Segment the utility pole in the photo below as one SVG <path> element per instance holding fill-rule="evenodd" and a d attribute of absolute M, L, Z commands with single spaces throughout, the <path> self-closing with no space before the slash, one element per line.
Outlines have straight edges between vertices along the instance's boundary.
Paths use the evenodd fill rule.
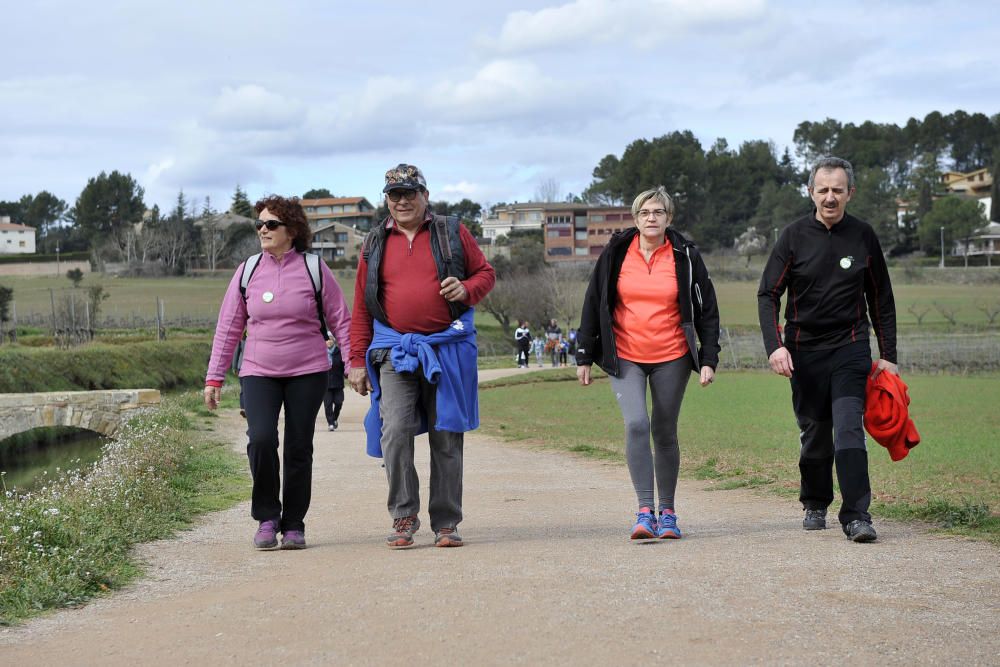
<path fill-rule="evenodd" d="M 940 244 L 941 252 L 940 259 L 939 268 L 943 269 L 945 268 L 944 247 L 944 226 L 940 226 Z"/>

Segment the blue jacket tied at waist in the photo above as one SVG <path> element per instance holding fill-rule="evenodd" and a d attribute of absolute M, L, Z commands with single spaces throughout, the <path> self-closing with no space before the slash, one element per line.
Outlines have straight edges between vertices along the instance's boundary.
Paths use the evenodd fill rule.
<path fill-rule="evenodd" d="M 478 381 L 476 331 L 473 324 L 474 310 L 470 308 L 444 330 L 431 334 L 401 333 L 374 319 L 373 339 L 366 354 L 366 369 L 373 388 L 371 395 L 371 406 L 364 420 L 368 455 L 382 458 L 381 441 L 382 420 L 379 406 L 381 392 L 378 375 L 371 363 L 372 350 L 389 348 L 392 365 L 396 372 L 416 372 L 421 369 L 427 381 L 436 386 L 436 414 L 435 431 L 464 432 L 478 428 Z M 427 414 L 420 410 L 421 423 L 417 435 L 427 432 Z"/>

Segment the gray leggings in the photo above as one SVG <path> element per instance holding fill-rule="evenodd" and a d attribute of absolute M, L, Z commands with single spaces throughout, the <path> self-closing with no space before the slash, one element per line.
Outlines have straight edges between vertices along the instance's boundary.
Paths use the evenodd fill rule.
<path fill-rule="evenodd" d="M 619 359 L 620 373 L 618 377 L 611 376 L 611 384 L 624 418 L 626 442 L 625 451 L 627 463 L 640 508 L 645 507 L 654 508 L 654 472 L 659 495 L 659 509 L 674 509 L 674 495 L 677 483 L 680 457 L 677 436 L 677 424 L 681 404 L 692 368 L 692 360 L 686 355 L 673 361 L 651 364 L 637 363 Z M 652 402 L 652 420 L 647 412 L 646 397 L 647 380 L 651 390 Z M 653 452 L 649 446 L 652 433 Z"/>

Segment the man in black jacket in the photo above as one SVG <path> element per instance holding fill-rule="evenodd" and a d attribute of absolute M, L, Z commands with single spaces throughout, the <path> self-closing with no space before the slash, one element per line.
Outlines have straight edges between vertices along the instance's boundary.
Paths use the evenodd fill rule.
<path fill-rule="evenodd" d="M 813 212 L 785 227 L 772 251 L 761 278 L 758 294 L 759 319 L 770 366 L 775 373 L 791 379 L 793 409 L 800 429 L 800 500 L 805 511 L 805 530 L 825 529 L 827 508 L 833 501 L 832 470 L 835 464 L 843 502 L 838 516 L 847 537 L 856 542 L 871 542 L 877 538 L 868 512 L 871 496 L 863 420 L 866 379 L 885 371 L 897 374 L 895 306 L 891 284 L 880 245 L 872 226 L 846 213 L 846 207 L 856 190 L 851 163 L 835 157 L 820 158 L 809 175 L 808 190 L 815 206 Z M 873 329 L 881 356 L 873 367 L 868 329 Z M 788 291 L 784 331 L 779 321 L 781 295 Z"/>

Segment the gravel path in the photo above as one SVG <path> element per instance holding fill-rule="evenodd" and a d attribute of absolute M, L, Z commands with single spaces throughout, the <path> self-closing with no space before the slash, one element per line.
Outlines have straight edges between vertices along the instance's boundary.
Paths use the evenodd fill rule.
<path fill-rule="evenodd" d="M 464 549 L 434 549 L 426 515 L 414 549 L 394 552 L 381 545 L 391 523 L 385 510 L 384 471 L 363 452 L 361 417 L 367 401 L 349 392 L 339 431 L 317 433 L 313 501 L 308 520 L 309 549 L 298 552 L 254 552 L 248 503 L 206 516 L 194 529 L 139 549 L 149 575 L 134 585 L 80 609 L 63 611 L 0 632 L 0 665 L 258 664 L 355 665 L 406 663 L 608 665 L 670 660 L 684 664 L 731 665 L 760 664 L 1000 665 L 1000 550 L 988 545 L 932 535 L 914 526 L 877 520 L 880 541 L 864 546 L 848 542 L 839 530 L 802 532 L 796 503 L 745 491 L 711 491 L 701 482 L 681 481 L 677 495 L 684 540 L 633 544 L 626 538 L 634 499 L 624 466 L 502 443 L 471 433 L 466 442 Z M 233 411 L 219 418 L 218 435 L 244 448 L 243 422 Z M 426 494 L 427 448 L 418 446 L 421 480 Z"/>

